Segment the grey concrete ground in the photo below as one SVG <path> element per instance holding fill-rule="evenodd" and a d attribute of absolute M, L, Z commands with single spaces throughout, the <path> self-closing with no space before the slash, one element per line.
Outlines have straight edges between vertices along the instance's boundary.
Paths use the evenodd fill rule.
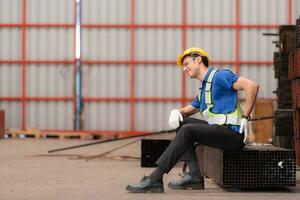
<path fill-rule="evenodd" d="M 101 199 L 99 200 L 114 199 L 123 199 L 138 200 L 143 199 L 178 200 L 182 199 L 186 200 L 193 199 L 252 199 L 300 199 L 300 185 L 283 191 L 272 191 L 266 192 L 231 190 L 225 190 L 214 184 L 210 179 L 206 179 L 206 189 L 201 191 L 172 191 L 167 188 L 167 184 L 169 180 L 177 178 L 181 170 L 180 165 L 173 169 L 170 174 L 165 176 L 165 194 L 137 194 L 127 193 L 125 190 L 126 184 L 139 181 L 143 174 L 149 174 L 152 168 L 140 168 L 140 160 L 134 157 L 140 157 L 140 141 L 129 146 L 109 154 L 105 157 L 94 159 L 89 161 L 78 159 L 78 156 L 90 156 L 99 154 L 131 141 L 129 140 L 120 141 L 112 143 L 65 151 L 49 155 L 47 150 L 86 143 L 94 141 L 72 140 L 46 139 L 6 139 L 0 141 L 0 200 L 9 200 L 13 199 L 32 200 L 36 199 L 41 200 L 51 199 L 58 200 Z M 124 160 L 124 157 L 130 156 Z"/>

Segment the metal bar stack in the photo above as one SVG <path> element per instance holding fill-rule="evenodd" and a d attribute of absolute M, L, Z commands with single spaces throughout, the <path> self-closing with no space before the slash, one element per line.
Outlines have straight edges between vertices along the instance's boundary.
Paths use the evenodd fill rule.
<path fill-rule="evenodd" d="M 258 147 L 252 146 L 248 146 L 239 151 L 227 151 L 205 146 L 201 146 L 197 148 L 197 155 L 200 167 L 204 176 L 211 178 L 217 183 L 224 187 L 249 188 L 281 188 L 285 187 L 296 186 L 296 174 L 295 151 L 276 147 L 269 145 L 271 146 L 262 146 Z"/>
<path fill-rule="evenodd" d="M 274 137 L 276 146 L 290 149 L 294 149 L 293 118 L 292 98 L 291 83 L 289 69 L 292 64 L 290 60 L 291 54 L 296 45 L 295 38 L 295 31 L 296 27 L 292 25 L 284 25 L 279 27 L 279 52 L 274 52 L 274 64 L 275 76 L 278 80 L 277 94 L 277 98 L 278 108 L 275 112 L 274 125 L 275 123 L 275 133 Z"/>
<path fill-rule="evenodd" d="M 288 77 L 291 82 L 292 100 L 293 115 L 294 127 L 294 147 L 296 151 L 297 163 L 300 167 L 300 15 L 296 22 L 295 35 L 295 48 L 292 49 L 289 54 L 289 68 Z"/>

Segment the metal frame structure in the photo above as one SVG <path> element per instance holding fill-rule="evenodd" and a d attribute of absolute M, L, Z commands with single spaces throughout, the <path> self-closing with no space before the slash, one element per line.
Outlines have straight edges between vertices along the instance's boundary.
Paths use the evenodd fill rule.
<path fill-rule="evenodd" d="M 143 131 L 135 131 L 135 103 L 140 101 L 163 102 L 181 102 L 182 106 L 186 105 L 186 101 L 190 101 L 193 99 L 187 97 L 186 90 L 186 81 L 185 76 L 182 72 L 182 93 L 181 97 L 172 98 L 158 97 L 136 97 L 134 89 L 135 81 L 135 66 L 139 64 L 150 65 L 157 65 L 161 64 L 166 65 L 174 65 L 176 64 L 175 60 L 135 60 L 135 30 L 138 29 L 157 28 L 176 29 L 182 29 L 182 49 L 187 48 L 187 29 L 196 29 L 201 28 L 218 29 L 229 28 L 235 30 L 235 60 L 223 60 L 215 61 L 211 64 L 229 64 L 234 66 L 236 73 L 240 73 L 240 65 L 267 65 L 272 66 L 273 62 L 268 60 L 264 61 L 255 61 L 253 60 L 245 61 L 240 60 L 240 29 L 246 29 L 279 28 L 278 24 L 240 24 L 239 8 L 240 0 L 235 0 L 235 24 L 187 24 L 187 0 L 182 0 L 182 24 L 139 24 L 135 23 L 135 0 L 130 0 L 130 24 L 82 24 L 82 29 L 117 28 L 127 28 L 130 32 L 130 60 L 88 60 L 82 59 L 81 64 L 86 65 L 99 64 L 104 64 L 108 65 L 113 64 L 125 64 L 130 66 L 130 93 L 129 97 L 83 97 L 81 101 L 86 102 L 92 101 L 99 102 L 130 102 L 130 130 L 126 131 L 116 131 L 104 130 L 92 131 L 95 133 L 104 134 L 117 133 L 129 135 L 143 133 Z M 23 4 L 22 11 L 22 23 L 0 23 L 0 28 L 22 28 L 22 60 L 0 60 L 0 64 L 18 64 L 22 66 L 22 95 L 17 97 L 9 96 L 0 96 L 0 101 L 22 101 L 22 129 L 26 129 L 26 101 L 74 101 L 74 114 L 76 111 L 76 96 L 54 97 L 42 97 L 26 96 L 26 64 L 54 64 L 73 65 L 75 70 L 76 62 L 75 53 L 74 54 L 74 60 L 28 60 L 26 57 L 26 30 L 32 28 L 65 28 L 63 29 L 73 28 L 75 33 L 75 16 L 74 19 L 74 23 L 70 24 L 59 23 L 61 24 L 51 23 L 47 24 L 27 23 L 26 18 L 26 0 L 22 0 Z M 292 0 L 286 0 L 288 5 L 288 24 L 292 24 Z M 76 0 L 74 0 L 74 10 L 75 8 Z M 58 130 L 46 130 L 49 131 L 60 131 Z M 74 51 L 75 52 L 76 45 Z"/>

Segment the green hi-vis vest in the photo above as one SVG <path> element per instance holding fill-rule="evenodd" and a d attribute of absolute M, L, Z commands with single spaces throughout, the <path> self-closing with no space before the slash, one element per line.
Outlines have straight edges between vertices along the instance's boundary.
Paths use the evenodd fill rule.
<path fill-rule="evenodd" d="M 207 107 L 203 112 L 204 119 L 210 124 L 215 124 L 222 125 L 226 124 L 235 125 L 240 125 L 240 122 L 242 117 L 242 113 L 238 100 L 236 102 L 236 108 L 234 112 L 229 113 L 225 114 L 221 113 L 213 113 L 211 110 L 214 106 L 212 99 L 212 91 L 211 93 L 212 87 L 212 81 L 215 74 L 218 70 L 219 69 L 214 69 L 209 75 L 205 85 L 205 103 Z M 202 91 L 200 89 L 200 92 L 198 96 L 199 100 L 200 103 L 201 101 L 201 96 Z"/>

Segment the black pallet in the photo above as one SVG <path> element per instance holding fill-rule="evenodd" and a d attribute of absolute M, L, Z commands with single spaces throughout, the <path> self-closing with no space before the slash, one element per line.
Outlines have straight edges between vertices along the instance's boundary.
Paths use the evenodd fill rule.
<path fill-rule="evenodd" d="M 275 136 L 294 136 L 293 123 L 293 110 L 291 109 L 279 109 L 275 111 L 274 126 L 275 124 Z"/>
<path fill-rule="evenodd" d="M 141 146 L 141 167 L 155 167 L 157 166 L 155 163 L 168 146 L 170 144 L 171 140 L 163 139 L 142 139 Z"/>
<path fill-rule="evenodd" d="M 287 79 L 288 77 L 288 67 L 289 63 L 288 54 L 278 52 L 274 52 L 273 61 L 274 64 L 275 78 L 282 79 Z"/>
<path fill-rule="evenodd" d="M 224 187 L 247 188 L 279 188 L 292 186 L 296 186 L 296 175 L 295 152 L 291 150 L 284 149 L 272 146 L 264 147 L 258 147 L 248 146 L 242 150 L 238 151 L 222 151 L 222 150 L 205 146 L 197 149 L 198 160 L 202 165 L 204 175 L 213 179 L 217 183 Z"/>

